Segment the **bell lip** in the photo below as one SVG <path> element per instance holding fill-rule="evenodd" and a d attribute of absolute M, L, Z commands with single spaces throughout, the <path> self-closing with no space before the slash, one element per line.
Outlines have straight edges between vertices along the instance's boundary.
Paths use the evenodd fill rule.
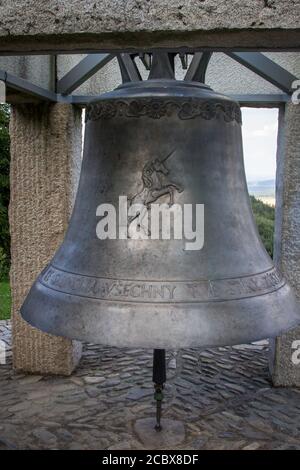
<path fill-rule="evenodd" d="M 46 287 L 37 281 L 31 289 L 20 311 L 22 317 L 31 325 L 47 333 L 69 339 L 121 348 L 134 347 L 148 348 L 179 349 L 193 347 L 204 348 L 247 344 L 267 338 L 272 338 L 292 329 L 300 324 L 300 306 L 289 286 L 285 284 L 276 291 L 246 299 L 220 301 L 216 303 L 186 304 L 166 304 L 157 309 L 157 305 L 133 304 L 129 306 L 121 302 L 95 300 L 67 295 Z"/>

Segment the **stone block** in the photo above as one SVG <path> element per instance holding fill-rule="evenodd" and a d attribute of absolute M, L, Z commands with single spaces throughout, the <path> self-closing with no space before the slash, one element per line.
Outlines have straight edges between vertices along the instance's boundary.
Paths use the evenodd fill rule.
<path fill-rule="evenodd" d="M 68 104 L 41 104 L 37 105 L 13 105 L 10 125 L 11 147 L 11 197 L 9 210 L 11 234 L 11 267 L 10 278 L 12 293 L 13 363 L 15 369 L 32 373 L 69 375 L 77 364 L 81 354 L 81 347 L 79 343 L 45 334 L 26 323 L 19 314 L 19 310 L 27 293 L 36 277 L 49 261 L 63 239 L 70 215 L 79 177 L 81 161 L 81 111 Z"/>
<path fill-rule="evenodd" d="M 300 301 L 300 105 L 289 103 L 280 112 L 278 142 L 276 186 L 276 218 L 274 252 L 274 260 L 294 290 L 296 296 Z M 300 387 L 300 363 L 297 359 L 298 355 L 297 349 L 300 344 L 300 327 L 284 334 L 271 341 L 270 364 L 270 370 L 274 386 L 295 386 Z"/>
<path fill-rule="evenodd" d="M 61 52 L 72 51 L 80 52 L 130 48 L 175 47 L 208 47 L 223 48 L 227 47 L 269 49 L 299 48 L 299 27 L 300 5 L 299 0 L 231 0 L 223 3 L 218 0 L 194 1 L 185 2 L 181 0 L 105 0 L 101 1 L 89 0 L 52 0 L 51 5 L 43 0 L 20 0 L 16 2 L 5 0 L 0 4 L 0 49 L 8 54 L 14 51 L 31 52 L 56 50 Z"/>

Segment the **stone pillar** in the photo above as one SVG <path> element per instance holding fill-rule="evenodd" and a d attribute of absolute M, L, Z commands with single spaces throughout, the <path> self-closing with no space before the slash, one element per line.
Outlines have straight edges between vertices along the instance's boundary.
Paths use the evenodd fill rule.
<path fill-rule="evenodd" d="M 297 297 L 300 301 L 300 105 L 289 103 L 280 109 L 279 118 L 278 149 L 277 154 L 276 195 L 276 216 L 274 252 L 274 261 L 292 286 Z M 282 335 L 271 341 L 270 369 L 274 386 L 300 386 L 300 326 Z"/>
<path fill-rule="evenodd" d="M 81 162 L 81 111 L 70 104 L 42 104 L 13 105 L 10 128 L 11 144 L 11 197 L 9 210 L 11 233 L 11 268 L 10 277 L 12 293 L 13 361 L 14 368 L 32 373 L 69 375 L 80 360 L 82 344 L 43 333 L 27 324 L 20 316 L 19 309 L 31 285 L 44 266 L 48 263 L 62 240 L 67 226 L 73 203 L 79 177 Z"/>

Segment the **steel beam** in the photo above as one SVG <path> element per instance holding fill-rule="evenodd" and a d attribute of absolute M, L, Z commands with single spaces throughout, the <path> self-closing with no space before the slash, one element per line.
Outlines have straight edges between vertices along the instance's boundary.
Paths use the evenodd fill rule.
<path fill-rule="evenodd" d="M 77 88 L 108 63 L 108 62 L 112 60 L 115 54 L 89 54 L 83 59 L 74 67 L 63 77 L 58 81 L 57 86 L 57 93 L 65 95 L 69 94 Z"/>
<path fill-rule="evenodd" d="M 257 107 L 276 107 L 283 103 L 289 102 L 291 98 L 290 95 L 284 93 L 282 94 L 232 94 L 228 96 L 233 99 L 239 102 L 240 106 Z"/>
<path fill-rule="evenodd" d="M 290 100 L 290 95 L 282 93 L 284 94 L 235 94 L 227 95 L 231 98 L 239 102 L 241 106 L 262 107 L 275 107 Z M 94 101 L 95 102 L 101 98 L 101 95 L 71 95 L 67 96 L 57 95 L 58 101 L 61 102 L 65 102 L 80 106 L 84 106 Z"/>
<path fill-rule="evenodd" d="M 84 106 L 92 101 L 99 99 L 102 95 L 69 95 L 65 95 L 47 90 L 24 79 L 17 77 L 2 70 L 0 70 L 0 80 L 6 83 L 8 89 L 14 90 L 39 100 L 54 102 L 61 102 L 70 103 L 75 105 Z M 239 102 L 242 106 L 267 107 L 277 106 L 290 100 L 290 95 L 286 93 L 280 94 L 251 94 L 231 95 L 229 96 Z M 140 77 L 135 75 L 136 70 L 134 66 L 131 71 L 130 75 L 131 79 L 136 79 Z M 132 59 L 130 59 L 130 66 L 132 66 Z M 126 70 L 130 71 L 131 67 Z"/>
<path fill-rule="evenodd" d="M 26 80 L 13 75 L 6 72 L 7 71 L 0 70 L 0 80 L 6 83 L 6 86 L 10 89 L 12 89 L 19 92 L 24 93 L 33 97 L 40 100 L 55 102 L 57 101 L 57 95 L 53 92 L 36 85 Z"/>
<path fill-rule="evenodd" d="M 123 83 L 138 81 L 141 81 L 141 76 L 137 67 L 135 63 L 134 58 L 131 54 L 123 53 L 117 55 L 119 65 Z"/>
<path fill-rule="evenodd" d="M 204 83 L 205 81 L 205 76 L 208 64 L 212 54 L 211 52 L 196 52 L 193 57 L 189 67 L 184 78 L 185 81 L 196 81 Z"/>
<path fill-rule="evenodd" d="M 298 78 L 292 74 L 282 67 L 267 57 L 263 54 L 258 52 L 226 52 L 227 55 L 246 67 L 277 87 L 278 88 L 286 93 L 291 93 L 292 89 L 292 83 Z"/>

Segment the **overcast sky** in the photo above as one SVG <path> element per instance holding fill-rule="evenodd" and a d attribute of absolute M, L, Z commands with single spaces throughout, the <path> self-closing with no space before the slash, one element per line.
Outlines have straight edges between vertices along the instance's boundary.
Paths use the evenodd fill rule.
<path fill-rule="evenodd" d="M 274 108 L 268 109 L 242 108 L 243 124 L 242 128 L 245 166 L 247 180 L 252 181 L 264 179 L 275 179 L 276 163 L 277 130 L 278 126 L 278 109 Z"/>

